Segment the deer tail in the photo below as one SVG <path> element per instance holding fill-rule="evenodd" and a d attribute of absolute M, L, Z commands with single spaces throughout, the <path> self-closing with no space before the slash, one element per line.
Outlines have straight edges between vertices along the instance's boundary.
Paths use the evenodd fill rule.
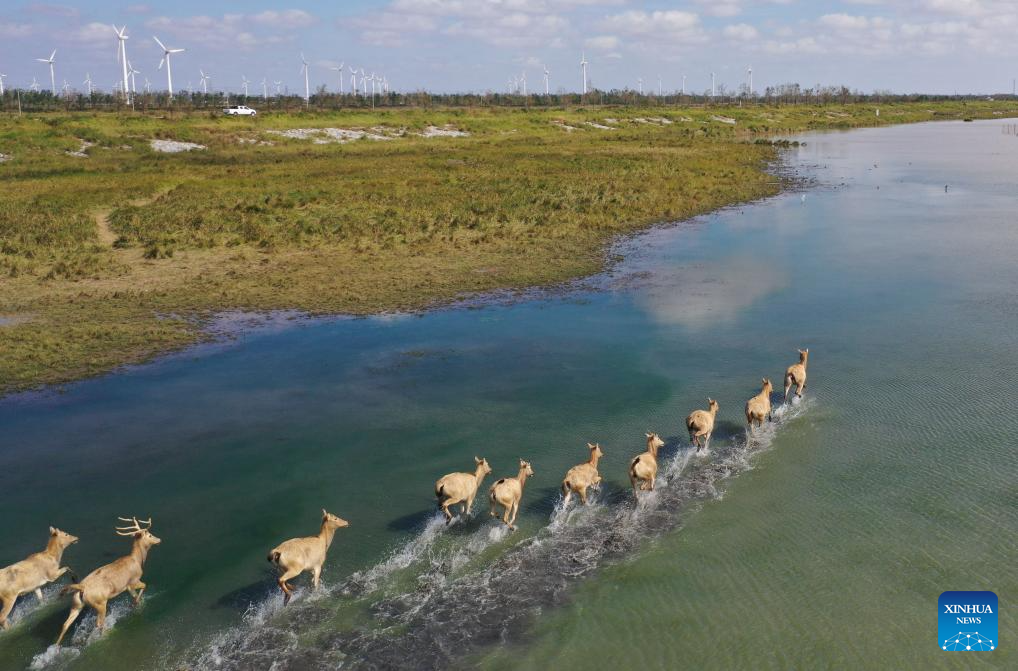
<path fill-rule="evenodd" d="M 79 583 L 74 583 L 66 586 L 61 589 L 60 594 L 62 597 L 73 592 L 83 592 L 84 590 L 83 586 Z"/>
<path fill-rule="evenodd" d="M 278 550 L 274 550 L 268 554 L 267 559 L 270 563 L 278 564 L 281 554 Z"/>

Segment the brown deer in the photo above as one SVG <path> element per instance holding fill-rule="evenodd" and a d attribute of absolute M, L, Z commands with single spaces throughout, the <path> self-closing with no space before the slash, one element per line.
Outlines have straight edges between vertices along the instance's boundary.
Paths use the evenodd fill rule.
<path fill-rule="evenodd" d="M 74 592 L 70 613 L 63 626 L 56 643 L 60 644 L 66 633 L 86 605 L 97 611 L 97 628 L 101 633 L 105 628 L 107 602 L 126 591 L 132 596 L 134 605 L 138 605 L 147 585 L 141 580 L 143 569 L 149 550 L 162 541 L 150 532 L 151 519 L 139 523 L 137 518 L 117 518 L 131 524 L 124 527 L 115 527 L 116 533 L 121 536 L 128 536 L 133 538 L 131 553 L 95 570 L 79 583 L 70 585 L 63 589 L 63 593 Z M 140 524 L 146 525 L 143 529 Z"/>
<path fill-rule="evenodd" d="M 270 552 L 266 558 L 284 572 L 278 577 L 278 583 L 284 595 L 284 605 L 289 603 L 295 588 L 287 582 L 308 570 L 312 571 L 312 588 L 319 588 L 322 568 L 327 552 L 333 541 L 334 534 L 337 529 L 350 526 L 347 521 L 322 509 L 322 520 L 319 533 L 314 536 L 296 538 L 285 541 Z"/>
<path fill-rule="evenodd" d="M 41 587 L 60 578 L 69 568 L 60 566 L 62 556 L 67 547 L 80 539 L 54 527 L 49 527 L 50 536 L 46 547 L 43 551 L 35 553 L 23 560 L 0 570 L 0 629 L 10 629 L 8 617 L 14 606 L 16 601 L 21 595 L 33 592 L 38 600 L 42 601 Z"/>
<path fill-rule="evenodd" d="M 501 505 L 503 509 L 502 521 L 512 530 L 516 530 L 515 523 L 523 491 L 528 477 L 535 474 L 530 463 L 521 459 L 519 472 L 517 477 L 503 478 L 497 481 L 491 486 L 489 495 L 491 508 L 489 513 L 493 517 L 497 517 L 497 506 Z"/>
<path fill-rule="evenodd" d="M 796 396 L 800 398 L 806 386 L 807 376 L 807 368 L 809 349 L 802 350 L 798 350 L 799 356 L 799 362 L 788 367 L 786 371 L 784 383 L 784 402 L 787 402 L 787 396 L 792 384 L 796 385 Z"/>
<path fill-rule="evenodd" d="M 755 421 L 757 426 L 761 426 L 764 420 L 771 421 L 771 404 L 770 395 L 773 389 L 771 381 L 766 378 L 762 378 L 762 388 L 759 394 L 747 401 L 745 409 L 746 419 L 750 429 L 752 429 Z"/>
<path fill-rule="evenodd" d="M 447 525 L 451 521 L 453 516 L 448 508 L 461 502 L 463 514 L 469 516 L 479 487 L 485 477 L 493 471 L 486 460 L 487 459 L 475 457 L 476 468 L 474 473 L 452 473 L 444 476 L 436 482 L 435 489 L 438 504 L 445 516 Z"/>
<path fill-rule="evenodd" d="M 696 409 L 686 418 L 686 424 L 692 444 L 697 447 L 697 451 L 708 446 L 714 428 L 716 416 L 719 406 L 717 401 L 708 397 L 708 410 Z"/>
<path fill-rule="evenodd" d="M 602 479 L 598 471 L 598 463 L 603 454 L 599 444 L 587 444 L 590 451 L 589 461 L 572 467 L 567 473 L 562 484 L 562 490 L 564 497 L 563 507 L 568 506 L 572 493 L 577 493 L 583 505 L 587 505 L 587 488 L 599 485 Z"/>
<path fill-rule="evenodd" d="M 638 495 L 639 491 L 654 490 L 656 476 L 658 468 L 657 455 L 660 448 L 666 444 L 656 433 L 645 433 L 647 440 L 647 450 L 634 458 L 631 463 L 629 471 L 630 480 L 634 490 L 634 494 Z"/>

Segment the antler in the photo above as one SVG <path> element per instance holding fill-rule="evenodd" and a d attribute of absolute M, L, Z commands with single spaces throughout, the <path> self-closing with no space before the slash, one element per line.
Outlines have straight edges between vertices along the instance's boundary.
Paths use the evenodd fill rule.
<path fill-rule="evenodd" d="M 139 523 L 136 517 L 128 518 L 118 517 L 119 520 L 133 523 L 129 526 L 121 527 L 115 527 L 116 533 L 121 536 L 132 536 L 137 533 L 147 530 L 152 526 L 152 520 L 150 518 Z M 145 528 L 140 527 L 141 524 L 146 524 Z"/>

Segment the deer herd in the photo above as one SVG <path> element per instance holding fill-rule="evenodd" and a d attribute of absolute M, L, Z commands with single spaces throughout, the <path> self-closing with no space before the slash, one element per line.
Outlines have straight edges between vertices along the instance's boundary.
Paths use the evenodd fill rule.
<path fill-rule="evenodd" d="M 8 618 L 19 596 L 32 593 L 39 601 L 43 600 L 42 587 L 69 572 L 75 582 L 63 588 L 61 594 L 72 594 L 72 606 L 56 641 L 58 645 L 86 605 L 97 612 L 96 628 L 104 631 L 108 601 L 127 591 L 137 606 L 146 588 L 141 578 L 149 550 L 162 541 L 151 533 L 152 519 L 143 521 L 133 518 L 117 518 L 128 525 L 115 527 L 116 534 L 133 539 L 130 553 L 93 571 L 79 582 L 67 566 L 61 566 L 63 552 L 79 538 L 51 526 L 45 549 L 0 570 L 0 630 L 12 627 Z M 287 605 L 295 589 L 289 581 L 310 570 L 312 588 L 319 588 L 323 565 L 337 529 L 349 526 L 347 521 L 323 509 L 318 535 L 289 539 L 269 552 L 267 559 L 280 573 L 277 582 Z M 458 505 L 463 516 L 469 517 L 478 489 L 492 470 L 486 459 L 475 457 L 475 472 L 449 473 L 434 484 L 438 505 L 448 525 L 454 517 L 450 507 Z M 520 459 L 517 476 L 498 479 L 489 489 L 490 513 L 513 531 L 527 479 L 535 474 L 530 462 Z M 590 459 L 569 469 L 562 482 L 563 508 L 575 493 L 584 506 L 588 503 L 588 489 L 599 486 L 602 480 L 597 467 L 603 453 L 599 443 L 588 443 Z M 634 457 L 629 464 L 629 480 L 637 497 L 641 491 L 653 491 L 658 469 L 658 450 L 666 444 L 658 434 L 647 432 L 647 449 Z M 690 441 L 699 452 L 708 448 L 720 405 L 708 397 L 708 410 L 696 409 L 685 419 Z M 760 392 L 745 403 L 745 417 L 749 432 L 771 419 L 773 386 L 768 378 L 763 378 Z M 793 384 L 796 397 L 801 398 L 806 386 L 809 349 L 799 350 L 799 362 L 788 367 L 784 379 L 784 403 Z"/>

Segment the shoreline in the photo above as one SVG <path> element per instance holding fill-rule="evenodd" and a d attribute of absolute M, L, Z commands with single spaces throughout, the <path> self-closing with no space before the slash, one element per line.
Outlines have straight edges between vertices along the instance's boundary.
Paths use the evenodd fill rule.
<path fill-rule="evenodd" d="M 150 311 L 150 321 L 169 323 L 169 328 L 154 331 L 128 349 L 105 348 L 101 358 L 82 352 L 71 365 L 37 372 L 0 385 L 0 399 L 7 400 L 27 394 L 60 393 L 62 385 L 112 373 L 209 344 L 213 345 L 249 328 L 242 324 L 225 333 L 216 331 L 214 322 L 229 314 L 256 314 L 272 320 L 276 314 L 288 313 L 300 319 L 366 317 L 390 313 L 410 315 L 445 309 L 533 299 L 537 295 L 567 292 L 590 279 L 608 272 L 623 258 L 617 254 L 618 246 L 651 229 L 676 225 L 729 207 L 739 207 L 789 191 L 796 177 L 781 174 L 781 147 L 776 144 L 756 145 L 751 141 L 774 133 L 729 138 L 708 147 L 735 161 L 749 157 L 748 171 L 756 179 L 749 192 L 714 189 L 707 194 L 706 202 L 696 203 L 679 217 L 651 216 L 617 224 L 618 230 L 580 231 L 579 239 L 563 238 L 566 253 L 579 253 L 579 257 L 557 258 L 553 240 L 544 240 L 533 261 L 536 267 L 547 257 L 562 264 L 549 268 L 522 266 L 507 277 L 499 266 L 528 260 L 529 249 L 516 248 L 485 250 L 498 265 L 485 264 L 488 258 L 470 259 L 465 268 L 456 266 L 452 283 L 385 288 L 380 296 L 319 295 L 306 304 L 288 295 L 277 296 L 271 291 L 234 300 L 200 301 L 188 308 L 179 297 L 171 309 L 159 310 L 158 302 L 122 316 L 128 319 L 142 319 L 141 312 Z M 0 327 L 0 340 L 33 323 L 31 312 L 10 311 L 9 300 L 0 302 L 0 311 L 11 321 Z M 419 256 L 421 250 L 410 247 L 395 250 L 375 249 L 368 261 L 381 257 L 399 264 Z M 456 247 L 425 255 L 424 263 L 455 257 Z M 844 129 L 834 124 L 825 128 L 804 127 L 790 132 L 801 133 Z M 858 128 L 900 125 L 887 117 Z M 321 250 L 284 250 L 283 255 L 310 256 Z M 961 113 L 956 118 L 907 120 L 902 123 L 919 123 L 937 120 L 961 120 Z M 316 261 L 326 269 L 332 260 L 327 252 Z M 40 302 L 50 308 L 60 301 L 44 295 Z M 1003 113 L 993 109 L 984 110 L 983 118 L 991 119 Z M 239 265 L 254 264 L 248 253 Z M 202 250 L 184 251 L 181 255 L 200 255 Z M 304 281 L 313 288 L 314 274 Z M 978 117 L 967 109 L 966 117 Z M 928 108 L 937 104 L 913 105 Z"/>

